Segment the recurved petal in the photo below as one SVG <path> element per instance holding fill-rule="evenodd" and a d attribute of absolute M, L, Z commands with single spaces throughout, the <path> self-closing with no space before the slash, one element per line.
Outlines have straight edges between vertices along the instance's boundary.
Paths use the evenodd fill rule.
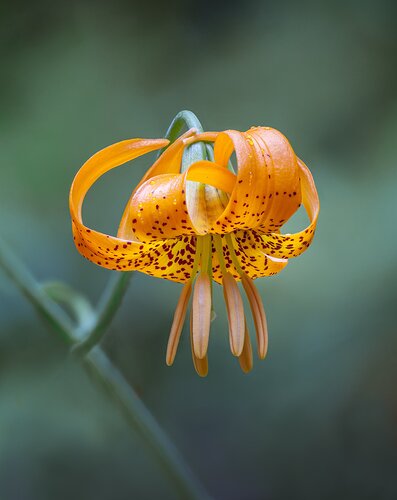
<path fill-rule="evenodd" d="M 134 192 L 124 213 L 120 227 L 143 242 L 192 234 L 208 234 L 215 220 L 224 209 L 228 201 L 226 192 L 232 190 L 236 178 L 230 171 L 211 162 L 202 161 L 194 164 L 185 172 L 181 174 L 161 174 L 149 178 Z"/>
<path fill-rule="evenodd" d="M 166 239 L 148 244 L 137 241 L 132 232 L 127 230 L 128 224 L 122 224 L 116 237 L 99 232 L 85 226 L 82 219 L 82 207 L 86 194 L 90 188 L 99 177 L 108 171 L 146 153 L 166 146 L 169 141 L 159 140 L 132 139 L 112 145 L 97 153 L 86 162 L 81 168 L 74 179 L 70 193 L 70 208 L 72 219 L 72 226 L 76 247 L 82 255 L 96 264 L 109 269 L 124 271 L 138 270 L 151 275 L 183 283 L 187 281 L 190 277 L 195 255 L 196 238 L 188 236 Z"/>
<path fill-rule="evenodd" d="M 186 204 L 186 199 L 185 184 L 186 172 L 182 174 L 166 174 L 158 175 L 147 180 L 138 188 L 130 200 L 128 209 L 123 217 L 131 224 L 133 234 L 142 242 L 147 242 L 167 238 L 172 238 L 183 235 L 192 235 L 196 233 L 188 212 Z"/>
<path fill-rule="evenodd" d="M 256 228 L 266 232 L 275 231 L 281 227 L 297 210 L 300 206 L 301 200 L 300 171 L 295 153 L 286 137 L 280 132 L 272 128 L 258 127 L 250 130 L 246 134 L 252 138 L 255 148 L 257 157 L 261 156 L 266 160 L 267 174 L 267 191 L 264 195 L 260 221 Z"/>
<path fill-rule="evenodd" d="M 236 230 L 253 228 L 258 224 L 263 216 L 263 198 L 268 186 L 266 159 L 257 153 L 253 139 L 249 135 L 233 130 L 229 130 L 220 134 L 216 140 L 214 148 L 215 162 L 222 166 L 226 167 L 231 153 L 235 149 L 237 160 L 237 178 L 227 206 L 214 225 L 214 233 L 223 234 Z"/>
<path fill-rule="evenodd" d="M 212 227 L 219 215 L 223 212 L 229 201 L 229 194 L 232 190 L 235 182 L 235 175 L 227 169 L 209 161 L 200 161 L 191 165 L 187 171 L 186 182 L 186 203 L 188 212 L 197 233 L 202 235 L 213 232 Z"/>
<path fill-rule="evenodd" d="M 185 141 L 189 139 L 194 140 L 195 136 L 195 129 L 191 129 L 181 136 L 165 150 L 152 166 L 145 174 L 133 191 L 127 203 L 121 220 L 119 230 L 122 230 L 126 234 L 134 235 L 132 229 L 130 222 L 130 211 L 133 197 L 139 188 L 150 179 L 156 176 L 166 174 L 178 174 L 180 171 L 182 158 L 185 146 Z"/>
<path fill-rule="evenodd" d="M 285 136 L 278 131 L 268 127 L 255 127 L 244 133 L 230 130 L 218 135 L 214 147 L 215 161 L 221 166 L 226 167 L 232 152 L 236 151 L 237 163 L 237 179 L 228 204 L 226 208 L 214 225 L 214 232 L 222 234 L 240 229 L 252 229 L 259 228 L 264 231 L 276 231 L 298 209 L 301 199 L 298 162 L 297 158 L 291 146 Z"/>
<path fill-rule="evenodd" d="M 211 161 L 200 161 L 193 164 L 188 168 L 187 175 L 187 180 L 193 181 L 205 184 L 210 185 L 227 193 L 231 193 L 233 191 L 236 181 L 236 175 L 224 167 L 217 164 Z"/>
<path fill-rule="evenodd" d="M 319 199 L 312 175 L 306 165 L 300 160 L 298 160 L 299 167 L 301 172 L 301 183 L 303 204 L 308 214 L 310 222 L 309 226 L 304 230 L 294 234 L 284 234 L 272 233 L 262 234 L 259 242 L 262 248 L 265 253 L 277 258 L 287 259 L 291 257 L 295 257 L 303 253 L 309 246 L 314 236 L 320 207 Z"/>
<path fill-rule="evenodd" d="M 182 135 L 165 150 L 143 177 L 135 189 L 136 190 L 145 182 L 152 177 L 163 174 L 176 174 L 180 172 L 182 157 L 186 145 L 186 141 L 190 138 L 194 140 L 196 133 L 195 129 L 191 129 Z"/>
<path fill-rule="evenodd" d="M 98 265 L 111 270 L 124 271 L 130 271 L 137 270 L 143 273 L 177 282 L 184 283 L 190 279 L 196 252 L 196 238 L 191 236 L 156 241 L 146 244 L 134 242 L 113 237 L 90 230 L 78 229 L 74 224 L 73 228 L 75 243 L 80 253 L 89 260 Z"/>
<path fill-rule="evenodd" d="M 106 172 L 142 155 L 165 146 L 169 141 L 161 140 L 132 139 L 120 142 L 103 149 L 91 157 L 81 168 L 76 175 L 71 187 L 69 201 L 72 220 L 72 227 L 76 246 L 80 253 L 97 264 L 106 267 L 115 267 L 110 261 L 127 258 L 131 259 L 138 255 L 143 249 L 140 244 L 135 241 L 112 236 L 96 231 L 85 226 L 82 219 L 82 207 L 86 194 L 95 181 Z"/>
<path fill-rule="evenodd" d="M 122 165 L 127 162 L 152 151 L 165 147 L 169 141 L 162 139 L 151 140 L 143 139 L 131 139 L 116 143 L 103 149 L 92 156 L 80 169 L 75 177 L 71 187 L 69 200 L 72 219 L 78 223 L 82 224 L 81 211 L 82 205 L 87 192 L 100 176 L 112 169 Z"/>
<path fill-rule="evenodd" d="M 286 267 L 288 263 L 287 259 L 276 258 L 270 255 L 266 255 L 262 247 L 263 245 L 263 241 L 261 235 L 253 231 L 240 231 L 232 236 L 233 245 L 235 254 L 240 264 L 241 268 L 250 278 L 255 279 L 261 277 L 274 275 L 278 273 Z"/>

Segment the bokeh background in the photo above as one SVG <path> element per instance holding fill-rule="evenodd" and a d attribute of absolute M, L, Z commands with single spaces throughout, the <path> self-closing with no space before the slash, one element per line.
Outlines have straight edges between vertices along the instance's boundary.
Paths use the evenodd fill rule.
<path fill-rule="evenodd" d="M 253 125 L 270 125 L 283 131 L 313 172 L 323 206 L 314 245 L 278 276 L 258 281 L 268 316 L 270 339 L 269 357 L 244 376 L 228 349 L 226 317 L 220 287 L 215 290 L 218 317 L 211 327 L 209 376 L 202 380 L 194 373 L 186 330 L 173 368 L 167 368 L 164 359 L 169 328 L 180 286 L 136 274 L 103 346 L 163 426 L 215 499 L 230 500 L 397 499 L 397 425 L 396 246 L 397 36 L 397 4 L 393 0 L 272 2 L 255 0 L 208 2 L 92 2 L 85 0 L 62 2 L 13 0 L 0 5 L 0 234 L 40 280 L 64 280 L 96 302 L 110 274 L 82 259 L 73 247 L 68 210 L 68 191 L 75 172 L 90 155 L 110 143 L 130 137 L 161 137 L 173 116 L 184 107 L 196 112 L 207 130 L 246 129 Z M 6 500 L 88 499 L 105 500 L 176 498 L 174 490 L 139 438 L 130 431 L 120 414 L 97 389 L 4 275 L 0 273 L 0 498 Z M 100 229 L 114 232 L 126 199 L 153 158 L 147 158 L 105 176 L 87 199 L 86 220 Z"/>

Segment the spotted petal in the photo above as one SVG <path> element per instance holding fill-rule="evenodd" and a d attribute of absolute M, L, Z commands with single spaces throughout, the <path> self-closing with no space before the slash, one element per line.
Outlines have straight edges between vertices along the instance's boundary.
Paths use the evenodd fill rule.
<path fill-rule="evenodd" d="M 257 240 L 264 252 L 274 257 L 284 259 L 298 256 L 304 252 L 309 246 L 314 236 L 320 207 L 319 199 L 312 175 L 306 165 L 300 160 L 298 160 L 299 167 L 301 172 L 301 181 L 303 200 L 303 204 L 308 214 L 310 222 L 309 226 L 304 230 L 294 234 L 286 234 L 270 233 L 264 234 Z"/>
<path fill-rule="evenodd" d="M 82 206 L 87 192 L 97 179 L 110 170 L 151 151 L 162 148 L 168 144 L 168 140 L 155 140 L 133 139 L 114 144 L 93 155 L 82 167 L 77 174 L 73 182 L 70 193 L 70 208 L 72 219 L 72 226 L 76 247 L 82 255 L 96 264 L 109 269 L 126 271 L 137 270 L 153 275 L 180 282 L 186 282 L 190 276 L 195 252 L 195 239 L 187 236 L 176 238 L 169 238 L 149 243 L 143 243 L 134 238 L 132 233 L 120 226 L 117 238 L 94 230 L 84 225 L 82 218 Z M 172 160 L 172 156 L 168 155 L 168 160 Z"/>
<path fill-rule="evenodd" d="M 222 234 L 240 229 L 253 229 L 258 228 L 265 231 L 278 229 L 299 207 L 301 197 L 300 193 L 299 170 L 296 156 L 285 136 L 276 130 L 268 127 L 256 127 L 244 133 L 231 130 L 219 134 L 215 142 L 215 161 L 225 168 L 234 149 L 237 159 L 237 176 L 235 185 L 228 204 L 225 210 L 214 224 L 214 232 Z"/>

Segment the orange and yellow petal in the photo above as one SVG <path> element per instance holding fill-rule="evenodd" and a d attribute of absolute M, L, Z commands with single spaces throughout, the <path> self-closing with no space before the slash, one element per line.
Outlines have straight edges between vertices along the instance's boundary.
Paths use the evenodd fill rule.
<path fill-rule="evenodd" d="M 190 166 L 185 173 L 177 174 L 161 174 L 150 177 L 135 190 L 124 213 L 122 225 L 125 231 L 129 231 L 142 242 L 146 242 L 183 235 L 199 234 L 203 235 L 209 233 L 212 225 L 218 216 L 224 209 L 228 201 L 227 193 L 233 189 L 235 177 L 230 171 L 211 162 L 201 161 Z"/>
<path fill-rule="evenodd" d="M 215 162 L 220 165 L 226 167 L 229 157 L 229 152 L 235 151 L 237 160 L 237 167 L 236 182 L 230 195 L 230 199 L 228 204 L 224 211 L 214 224 L 213 231 L 218 234 L 223 234 L 241 229 L 249 229 L 256 226 L 260 221 L 263 214 L 263 197 L 267 187 L 267 174 L 266 161 L 262 156 L 258 157 L 256 153 L 253 141 L 241 132 L 230 130 L 219 135 L 215 143 L 214 150 Z"/>
<path fill-rule="evenodd" d="M 237 159 L 237 174 L 236 181 L 227 206 L 214 225 L 213 232 L 222 234 L 241 229 L 252 229 L 259 228 L 265 231 L 276 231 L 298 209 L 301 199 L 301 193 L 297 157 L 285 136 L 275 129 L 264 127 L 255 127 L 244 133 L 231 130 L 220 133 L 215 142 L 214 149 L 215 163 L 226 168 L 233 150 Z"/>
<path fill-rule="evenodd" d="M 161 240 L 145 244 L 113 237 L 88 229 L 78 230 L 74 225 L 74 234 L 76 247 L 83 256 L 97 265 L 111 270 L 122 271 L 131 271 L 136 270 L 149 275 L 185 284 L 191 277 L 196 251 L 196 236 L 183 236 L 178 238 Z"/>
<path fill-rule="evenodd" d="M 130 198 L 127 203 L 120 223 L 120 228 L 124 233 L 133 234 L 131 225 L 130 224 L 130 209 L 132 202 L 132 200 L 139 188 L 150 179 L 159 175 L 168 174 L 178 174 L 180 171 L 182 158 L 186 142 L 189 138 L 192 139 L 195 135 L 195 130 L 191 129 L 181 136 L 164 151 L 146 173 L 138 184 L 133 190 Z"/>
<path fill-rule="evenodd" d="M 267 255 L 263 250 L 261 236 L 251 231 L 239 231 L 230 235 L 230 240 L 225 236 L 220 236 L 222 244 L 222 249 L 226 270 L 231 273 L 234 279 L 241 280 L 241 270 L 252 279 L 262 277 L 275 275 L 285 268 L 288 263 L 288 259 L 280 259 Z M 212 262 L 212 268 L 213 280 L 222 285 L 222 272 L 218 254 L 213 247 Z M 229 240 L 231 242 L 232 248 L 230 248 Z M 237 258 L 238 264 L 236 263 Z"/>
<path fill-rule="evenodd" d="M 270 233 L 262 234 L 258 242 L 263 251 L 267 254 L 277 258 L 287 259 L 291 257 L 295 257 L 301 255 L 309 246 L 313 239 L 317 223 L 320 206 L 317 192 L 312 175 L 306 165 L 300 160 L 298 161 L 301 174 L 301 180 L 303 204 L 308 214 L 310 222 L 309 226 L 304 230 L 294 234 L 288 234 Z"/>
<path fill-rule="evenodd" d="M 297 158 L 289 142 L 285 136 L 275 129 L 259 127 L 250 130 L 247 134 L 252 140 L 254 144 L 257 157 L 263 156 L 266 162 L 267 172 L 267 193 L 264 194 L 263 214 L 259 223 L 255 228 L 267 232 L 278 230 L 299 208 L 301 200 L 300 170 L 298 164 Z"/>
<path fill-rule="evenodd" d="M 275 275 L 284 269 L 288 263 L 287 259 L 274 258 L 274 257 L 265 253 L 261 247 L 260 237 L 252 231 L 241 231 L 232 236 L 234 252 L 244 273 L 252 279 L 262 277 Z"/>
<path fill-rule="evenodd" d="M 174 238 L 169 238 L 149 243 L 139 242 L 125 227 L 120 227 L 117 237 L 98 232 L 85 226 L 82 219 L 82 206 L 87 192 L 99 177 L 108 171 L 121 165 L 139 156 L 163 147 L 168 144 L 168 140 L 156 140 L 134 139 L 112 145 L 97 153 L 84 164 L 77 174 L 72 185 L 70 195 L 70 207 L 74 240 L 78 251 L 85 257 L 96 264 L 109 269 L 124 271 L 138 270 L 145 273 L 183 283 L 189 279 L 192 270 L 195 253 L 196 238 L 185 236 Z"/>
<path fill-rule="evenodd" d="M 128 210 L 128 217 L 130 221 L 133 232 L 140 241 L 147 242 L 185 235 L 194 235 L 196 233 L 189 215 L 186 204 L 185 183 L 186 173 L 182 174 L 168 174 L 158 175 L 149 179 L 140 186 L 131 199 Z"/>

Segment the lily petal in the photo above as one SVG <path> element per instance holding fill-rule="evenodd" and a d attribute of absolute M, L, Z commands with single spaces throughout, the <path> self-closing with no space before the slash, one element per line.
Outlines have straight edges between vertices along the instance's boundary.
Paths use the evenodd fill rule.
<path fill-rule="evenodd" d="M 285 136 L 278 131 L 268 127 L 255 127 L 244 133 L 231 130 L 222 133 L 217 137 L 214 147 L 215 161 L 221 166 L 226 167 L 232 152 L 236 151 L 237 163 L 237 179 L 228 205 L 214 226 L 214 233 L 223 234 L 240 229 L 259 229 L 267 232 L 276 230 L 291 217 L 300 206 L 301 198 L 298 163 L 296 155 Z"/>
<path fill-rule="evenodd" d="M 132 230 L 128 230 L 129 225 L 124 222 L 119 228 L 118 237 L 111 236 L 94 230 L 84 225 L 82 218 L 82 206 L 86 195 L 88 191 L 98 178 L 108 171 L 151 151 L 160 149 L 168 144 L 167 140 L 132 139 L 118 143 L 108 147 L 92 156 L 81 168 L 75 177 L 70 192 L 70 208 L 72 219 L 72 226 L 76 247 L 82 255 L 96 264 L 109 269 L 124 271 L 138 270 L 145 273 L 183 283 L 187 281 L 190 277 L 195 254 L 195 237 L 184 236 L 179 238 L 170 238 L 148 244 L 137 241 L 133 234 Z"/>
<path fill-rule="evenodd" d="M 177 174 L 180 172 L 181 162 L 185 145 L 185 140 L 189 138 L 194 138 L 195 134 L 195 129 L 191 129 L 181 136 L 165 150 L 152 166 L 146 173 L 138 184 L 134 189 L 126 206 L 119 226 L 119 234 L 121 231 L 124 235 L 128 234 L 130 239 L 134 239 L 134 235 L 131 224 L 130 209 L 132 199 L 139 188 L 149 179 L 155 176 L 163 174 Z"/>
<path fill-rule="evenodd" d="M 310 222 L 309 226 L 304 230 L 294 234 L 288 234 L 284 235 L 276 233 L 268 233 L 261 236 L 260 244 L 264 252 L 274 257 L 285 259 L 298 256 L 304 252 L 309 246 L 313 239 L 317 223 L 320 206 L 318 195 L 311 173 L 305 164 L 300 160 L 297 161 L 301 172 L 301 180 L 303 204 L 308 214 Z"/>
<path fill-rule="evenodd" d="M 236 175 L 227 169 L 211 161 L 202 161 L 194 163 L 190 166 L 187 172 L 187 180 L 193 181 L 213 186 L 229 194 L 232 192 L 236 182 Z"/>
<path fill-rule="evenodd" d="M 235 180 L 235 175 L 226 169 L 212 162 L 202 161 L 191 165 L 187 171 L 186 182 L 186 206 L 197 234 L 203 235 L 211 232 L 212 227 L 216 220 L 224 210 L 228 203 L 229 197 L 228 193 L 232 191 Z"/>
<path fill-rule="evenodd" d="M 251 137 L 254 143 L 257 156 L 262 155 L 266 162 L 268 178 L 268 190 L 263 199 L 264 203 L 261 213 L 263 212 L 260 223 L 255 227 L 264 232 L 274 231 L 278 229 L 296 212 L 300 205 L 301 201 L 300 170 L 298 166 L 297 158 L 287 138 L 280 132 L 272 128 L 259 127 L 249 131 Z"/>
<path fill-rule="evenodd" d="M 234 130 L 230 130 L 220 133 L 215 143 L 214 152 L 216 163 L 222 166 L 226 166 L 226 160 L 228 161 L 233 146 L 236 153 L 237 161 L 237 176 L 235 185 L 226 208 L 214 225 L 214 232 L 222 234 L 241 229 L 249 229 L 256 226 L 260 221 L 263 214 L 263 196 L 266 191 L 268 179 L 265 159 L 256 155 L 254 143 L 251 137 Z"/>
<path fill-rule="evenodd" d="M 192 235 L 196 234 L 186 206 L 185 185 L 186 172 L 183 174 L 167 174 L 157 175 L 145 181 L 136 191 L 130 200 L 127 218 L 132 226 L 132 231 L 140 241 L 147 242 L 185 235 Z"/>
<path fill-rule="evenodd" d="M 239 261 L 241 268 L 251 279 L 255 279 L 259 277 L 271 276 L 277 274 L 286 267 L 288 263 L 288 259 L 275 258 L 265 254 L 262 247 L 263 241 L 261 235 L 253 231 L 240 231 L 233 235 L 232 237 L 235 254 Z"/>
<path fill-rule="evenodd" d="M 69 201 L 74 238 L 77 249 L 86 257 L 101 265 L 109 260 L 113 261 L 127 257 L 131 259 L 137 256 L 143 249 L 140 244 L 135 241 L 129 241 L 101 233 L 85 226 L 82 219 L 82 206 L 87 192 L 97 179 L 110 170 L 151 151 L 159 149 L 167 145 L 169 141 L 161 140 L 132 139 L 120 142 L 103 149 L 91 157 L 81 168 L 76 175 L 71 187 Z M 113 267 L 110 263 L 107 267 Z"/>

